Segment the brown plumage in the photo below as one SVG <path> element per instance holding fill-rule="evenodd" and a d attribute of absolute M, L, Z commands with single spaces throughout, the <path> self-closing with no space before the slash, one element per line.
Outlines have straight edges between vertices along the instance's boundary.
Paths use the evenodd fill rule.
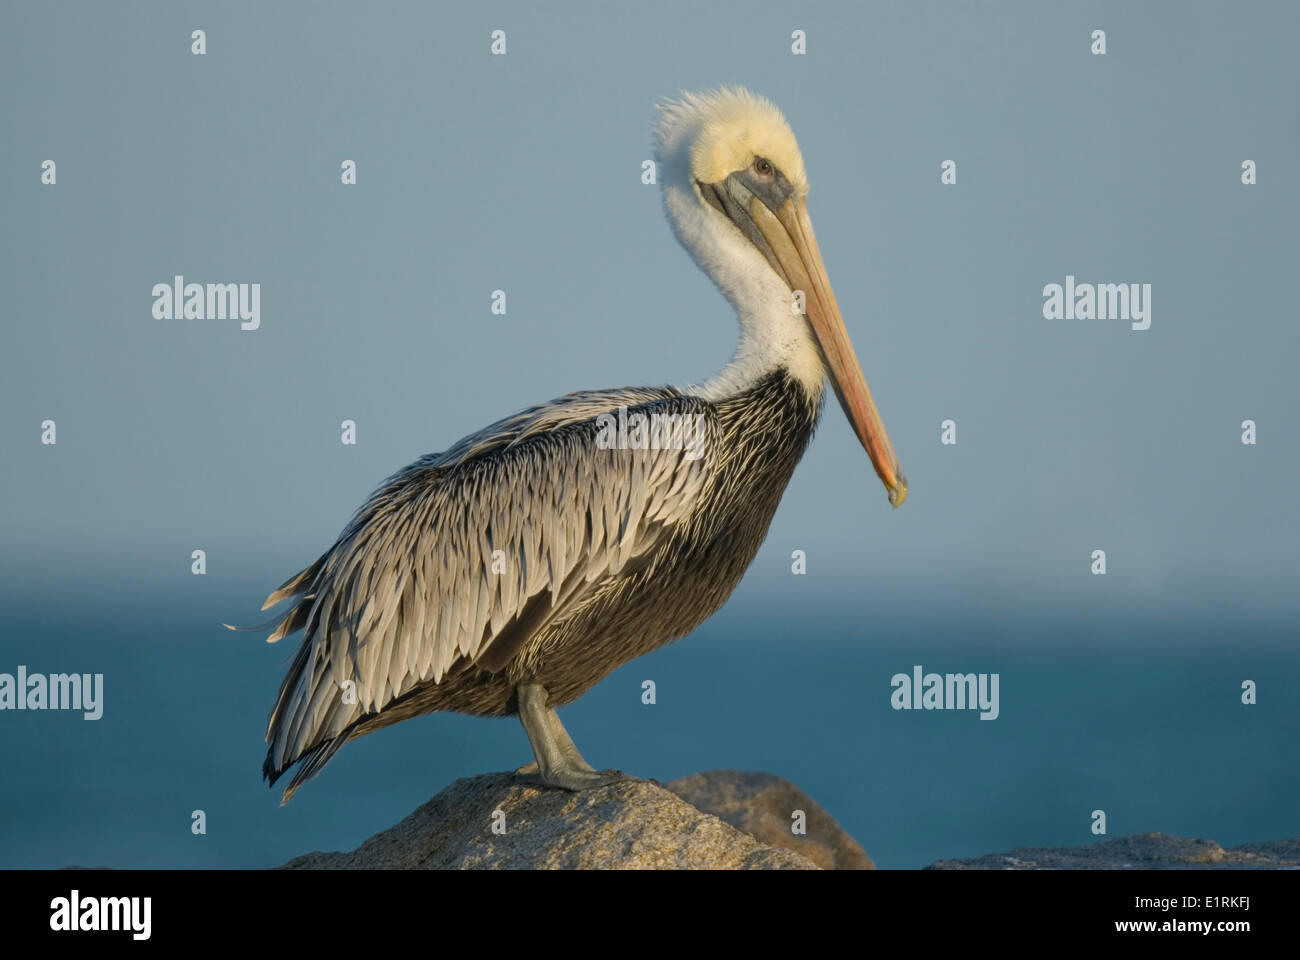
<path fill-rule="evenodd" d="M 689 633 L 723 604 L 752 560 L 817 421 L 821 400 L 780 370 L 737 397 L 714 403 L 669 389 L 578 394 L 495 425 L 443 453 L 423 458 L 382 484 L 327 553 L 269 597 L 268 604 L 295 600 L 273 637 L 305 627 L 307 631 L 284 681 L 270 721 L 264 774 L 272 782 L 297 761 L 303 761 L 286 792 L 286 800 L 349 740 L 416 715 L 442 710 L 497 717 L 516 713 L 515 686 L 537 680 L 550 691 L 552 707 L 570 703 L 618 666 Z M 704 419 L 710 454 L 688 462 L 682 450 L 599 449 L 597 412 L 617 415 L 620 404 L 629 404 L 627 413 L 700 414 Z M 552 493 L 504 500 L 499 493 L 513 490 Z M 468 608 L 476 613 L 445 631 L 440 626 Z M 495 550 L 507 557 L 504 572 L 491 572 Z M 343 682 L 354 682 L 355 703 L 345 703 Z M 554 590 L 555 570 L 564 571 L 561 589 Z M 566 545 L 559 555 L 550 545 L 562 537 Z M 544 571 L 530 580 L 528 567 Z"/>

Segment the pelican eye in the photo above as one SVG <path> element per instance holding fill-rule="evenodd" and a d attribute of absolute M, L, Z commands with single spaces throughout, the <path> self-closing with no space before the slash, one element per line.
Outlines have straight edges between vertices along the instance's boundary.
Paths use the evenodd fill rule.
<path fill-rule="evenodd" d="M 753 168 L 757 174 L 765 178 L 771 177 L 774 173 L 774 167 L 766 158 L 758 157 L 753 161 Z"/>

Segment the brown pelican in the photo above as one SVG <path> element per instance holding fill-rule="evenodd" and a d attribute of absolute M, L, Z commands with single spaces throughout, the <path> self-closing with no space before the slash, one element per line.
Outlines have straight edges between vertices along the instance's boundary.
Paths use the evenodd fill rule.
<path fill-rule="evenodd" d="M 620 665 L 689 633 L 723 604 L 756 554 L 793 470 L 817 426 L 827 377 L 895 507 L 905 501 L 907 486 L 858 364 L 822 262 L 805 204 L 809 186 L 794 135 L 777 107 L 741 88 L 689 95 L 660 106 L 656 154 L 665 210 L 678 238 L 735 309 L 741 335 L 734 358 L 713 378 L 693 388 L 624 388 L 574 393 L 512 415 L 406 467 L 381 484 L 323 556 L 271 594 L 263 608 L 293 601 L 268 640 L 305 630 L 270 716 L 263 773 L 270 784 L 297 763 L 284 803 L 348 741 L 401 720 L 436 710 L 520 718 L 536 759 L 517 772 L 521 779 L 575 791 L 623 778 L 621 771 L 596 771 L 583 759 L 555 714 Z"/>

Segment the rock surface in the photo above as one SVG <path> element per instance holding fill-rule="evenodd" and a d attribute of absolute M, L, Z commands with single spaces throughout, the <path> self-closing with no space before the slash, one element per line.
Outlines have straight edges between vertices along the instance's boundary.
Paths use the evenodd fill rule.
<path fill-rule="evenodd" d="M 675 793 L 651 781 L 632 780 L 576 794 L 518 784 L 510 773 L 494 773 L 458 780 L 390 829 L 373 836 L 351 853 L 311 853 L 287 862 L 283 869 L 659 869 L 817 869 L 817 863 L 788 849 L 768 845 L 684 801 Z M 725 796 L 740 796 L 740 787 L 733 781 Z M 811 835 L 814 804 L 806 800 Z M 835 823 L 817 807 L 821 822 Z M 812 855 L 827 857 L 825 850 L 811 849 Z"/>
<path fill-rule="evenodd" d="M 870 856 L 814 801 L 790 782 L 769 774 L 719 770 L 692 775 L 664 784 L 636 779 L 577 794 L 519 784 L 511 773 L 485 774 L 456 781 L 395 826 L 371 837 L 353 852 L 310 853 L 283 864 L 288 869 L 874 869 Z M 1023 847 L 973 858 L 937 860 L 929 870 L 1300 869 L 1300 838 L 1249 844 L 1225 849 L 1213 841 L 1147 833 L 1072 847 Z M 792 813 L 805 813 L 806 835 L 791 834 Z"/>
<path fill-rule="evenodd" d="M 1213 841 L 1177 837 L 1153 832 L 1118 838 L 1101 840 L 1088 845 L 1073 847 L 1027 847 L 1014 849 L 1004 854 L 992 854 L 969 859 L 936 860 L 928 869 L 947 870 L 1124 869 L 1271 869 L 1300 867 L 1300 838 L 1243 845 L 1226 850 Z"/>
<path fill-rule="evenodd" d="M 696 774 L 669 782 L 664 787 L 698 809 L 711 814 L 765 844 L 790 850 L 807 858 L 823 869 L 875 869 L 875 864 L 859 844 L 818 804 L 791 782 L 770 774 L 719 770 Z M 803 811 L 806 817 L 806 834 L 796 835 L 791 831 L 793 811 Z"/>

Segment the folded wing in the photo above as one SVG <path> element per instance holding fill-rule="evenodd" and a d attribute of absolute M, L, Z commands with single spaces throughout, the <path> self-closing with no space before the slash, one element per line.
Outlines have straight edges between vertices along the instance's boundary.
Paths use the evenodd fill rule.
<path fill-rule="evenodd" d="M 329 551 L 267 598 L 266 608 L 289 598 L 296 600 L 269 638 L 273 642 L 299 629 L 306 631 L 269 719 L 264 774 L 272 782 L 297 761 L 304 760 L 284 798 L 323 767 L 360 722 L 421 685 L 440 683 L 452 670 L 471 662 L 498 671 L 530 636 L 601 581 L 617 576 L 688 517 L 708 486 L 717 421 L 708 402 L 668 389 L 581 392 L 520 413 L 467 438 L 445 453 L 426 456 L 387 480 L 358 512 Z M 638 414 L 647 432 L 637 434 Z"/>

